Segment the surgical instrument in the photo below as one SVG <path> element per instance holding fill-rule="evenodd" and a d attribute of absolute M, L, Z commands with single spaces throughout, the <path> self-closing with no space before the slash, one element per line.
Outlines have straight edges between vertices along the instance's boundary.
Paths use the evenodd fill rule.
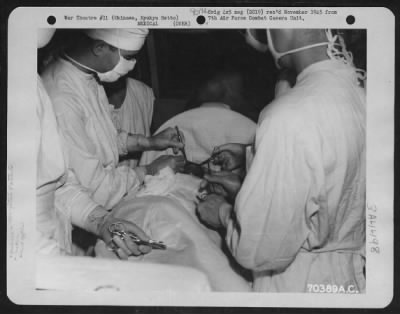
<path fill-rule="evenodd" d="M 156 241 L 151 239 L 147 241 L 141 239 L 137 236 L 130 232 L 126 232 L 124 226 L 122 222 L 115 222 L 117 223 L 112 223 L 108 228 L 110 233 L 114 236 L 119 236 L 123 241 L 127 236 L 130 237 L 136 244 L 141 245 L 146 245 L 151 247 L 154 249 L 160 249 L 164 250 L 167 248 L 165 244 L 161 241 Z"/>

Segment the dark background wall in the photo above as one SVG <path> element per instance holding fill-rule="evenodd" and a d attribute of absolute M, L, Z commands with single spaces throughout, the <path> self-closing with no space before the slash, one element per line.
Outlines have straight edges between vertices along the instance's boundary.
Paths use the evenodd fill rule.
<path fill-rule="evenodd" d="M 138 55 L 136 68 L 128 75 L 142 81 L 153 88 L 156 98 L 152 129 L 156 130 L 160 125 L 171 117 L 183 111 L 196 106 L 202 101 L 219 101 L 222 96 L 215 92 L 203 94 L 204 89 L 210 81 L 217 82 L 224 81 L 230 93 L 229 103 L 235 110 L 257 122 L 259 112 L 274 98 L 274 87 L 278 72 L 269 53 L 261 53 L 255 50 L 246 43 L 242 34 L 237 29 L 203 30 L 179 30 L 157 29 L 151 31 L 144 46 Z M 356 66 L 365 70 L 366 62 L 366 30 L 341 30 L 349 50 L 353 52 Z M 61 29 L 56 31 L 55 35 L 49 45 L 39 51 L 39 73 L 41 65 L 49 60 L 49 56 L 58 54 L 73 40 L 78 30 L 65 30 Z"/>

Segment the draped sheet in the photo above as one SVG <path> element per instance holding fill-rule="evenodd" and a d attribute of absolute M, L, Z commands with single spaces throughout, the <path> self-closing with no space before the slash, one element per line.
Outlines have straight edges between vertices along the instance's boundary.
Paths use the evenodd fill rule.
<path fill-rule="evenodd" d="M 138 191 L 127 196 L 113 210 L 113 214 L 117 217 L 131 221 L 141 227 L 152 239 L 162 241 L 168 246 L 167 250 L 154 250 L 148 255 L 129 258 L 133 262 L 147 262 L 187 266 L 197 269 L 206 274 L 213 290 L 218 291 L 250 291 L 250 286 L 231 266 L 228 258 L 221 249 L 221 238 L 217 233 L 201 224 L 195 212 L 200 179 L 189 175 L 179 174 L 174 175 L 170 169 L 166 167 L 158 176 L 145 178 L 144 186 Z M 209 157 L 214 147 L 230 142 L 245 143 L 251 143 L 254 139 L 256 124 L 247 118 L 233 111 L 223 108 L 198 108 L 183 113 L 171 119 L 159 128 L 158 132 L 177 125 L 184 134 L 188 159 L 197 162 Z M 165 154 L 173 154 L 171 149 L 161 152 L 150 151 L 143 154 L 140 163 L 141 165 L 150 163 L 159 156 Z M 117 258 L 112 252 L 108 251 L 104 242 L 100 241 L 96 247 L 96 254 L 100 257 Z"/>
<path fill-rule="evenodd" d="M 174 174 L 170 168 L 166 168 L 157 177 L 146 176 L 145 185 L 137 194 L 128 196 L 113 209 L 113 216 L 133 222 L 143 229 L 152 239 L 164 242 L 167 246 L 167 250 L 153 250 L 149 254 L 138 257 L 130 257 L 130 261 L 184 266 L 196 269 L 204 273 L 207 277 L 214 291 L 250 291 L 250 285 L 239 275 L 232 268 L 229 261 L 210 231 L 200 223 L 195 213 L 200 179 L 184 174 Z M 97 257 L 110 258 L 118 258 L 107 249 L 104 241 L 99 241 L 95 249 Z M 168 279 L 160 277 L 160 282 Z"/>

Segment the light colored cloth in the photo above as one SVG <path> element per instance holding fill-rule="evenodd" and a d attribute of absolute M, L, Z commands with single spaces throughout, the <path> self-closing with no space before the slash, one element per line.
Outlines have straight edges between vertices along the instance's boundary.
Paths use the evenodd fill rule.
<path fill-rule="evenodd" d="M 178 126 L 185 136 L 185 148 L 188 160 L 195 162 L 200 162 L 210 157 L 214 147 L 231 142 L 247 144 L 252 143 L 254 139 L 256 124 L 245 116 L 225 108 L 217 107 L 201 107 L 184 112 L 170 119 L 159 128 L 156 133 L 160 132 L 166 128 Z M 171 149 L 161 152 L 151 151 L 143 153 L 140 163 L 142 165 L 148 164 L 161 155 L 166 154 L 173 154 Z"/>
<path fill-rule="evenodd" d="M 187 267 L 167 265 L 163 265 L 151 263 L 130 263 L 123 261 L 116 260 L 98 259 L 87 257 L 69 257 L 65 256 L 59 257 L 38 256 L 36 263 L 36 288 L 44 290 L 69 291 L 95 291 L 99 293 L 117 292 L 166 291 L 197 292 L 207 292 L 211 290 L 210 285 L 205 275 L 198 271 Z"/>
<path fill-rule="evenodd" d="M 248 283 L 232 269 L 228 259 L 217 244 L 210 238 L 204 226 L 200 224 L 195 214 L 182 205 L 179 200 L 170 195 L 174 192 L 170 189 L 164 196 L 148 195 L 140 196 L 130 199 L 126 198 L 113 209 L 113 215 L 118 218 L 134 222 L 154 240 L 162 241 L 168 246 L 166 250 L 153 249 L 150 253 L 139 257 L 129 257 L 130 262 L 143 261 L 149 263 L 153 263 L 184 266 L 194 268 L 204 273 L 207 277 L 213 290 L 218 291 L 251 291 Z M 104 242 L 100 240 L 95 247 L 96 257 L 117 259 L 116 255 L 108 250 Z M 196 178 L 186 175 L 189 179 L 193 180 Z"/>
<path fill-rule="evenodd" d="M 84 213 L 90 212 L 97 204 L 93 203 L 85 191 L 71 179 L 70 183 L 66 184 L 67 170 L 64 163 L 64 157 L 55 116 L 51 102 L 39 76 L 38 75 L 37 104 L 37 127 L 36 131 L 37 145 L 36 149 L 37 161 L 37 179 L 36 202 L 37 219 L 36 224 L 37 232 L 36 251 L 43 254 L 64 254 L 71 253 L 71 213 L 67 211 L 62 211 L 56 210 L 55 199 L 56 190 L 58 189 L 59 198 L 59 202 L 69 202 L 69 208 Z"/>
<path fill-rule="evenodd" d="M 308 67 L 298 76 L 296 85 L 266 107 L 260 115 L 255 144 L 255 156 L 235 203 L 236 220 L 231 220 L 227 229 L 227 242 L 233 254 L 241 265 L 254 271 L 254 290 L 274 292 L 307 292 L 307 284 L 343 285 L 346 290 L 351 284 L 361 293 L 366 288 L 363 273 L 365 246 L 365 111 L 365 91 L 359 87 L 354 69 L 340 62 L 328 60 L 316 63 Z"/>
<path fill-rule="evenodd" d="M 105 42 L 111 45 L 120 49 L 132 51 L 137 51 L 141 49 L 149 32 L 148 29 L 143 29 L 127 28 L 123 29 L 117 28 L 113 29 L 111 28 L 109 29 L 87 29 L 84 31 L 87 35 L 93 39 L 103 40 Z"/>
<path fill-rule="evenodd" d="M 113 104 L 110 104 L 111 114 L 112 120 L 115 127 L 119 133 L 124 133 L 140 134 L 150 137 L 150 128 L 152 120 L 154 104 L 154 100 L 155 98 L 152 89 L 143 83 L 127 77 L 126 82 L 126 96 L 120 108 L 115 108 Z M 119 165 L 126 165 L 132 168 L 136 167 L 138 161 L 134 159 L 120 161 Z"/>
<path fill-rule="evenodd" d="M 64 59 L 58 59 L 47 67 L 42 75 L 43 81 L 52 101 L 67 155 L 67 166 L 74 172 L 80 185 L 87 188 L 93 201 L 108 209 L 112 208 L 128 193 L 137 189 L 145 174 L 138 169 L 134 170 L 126 166 L 118 166 L 119 152 L 126 150 L 126 136 L 124 141 L 117 132 L 111 120 L 108 101 L 103 87 L 97 82 L 92 74 L 88 74 L 80 70 Z"/>
<path fill-rule="evenodd" d="M 179 173 L 175 174 L 169 166 L 161 170 L 158 175 L 152 176 L 148 175 L 146 176 L 143 184 L 135 197 L 150 196 L 166 196 L 179 202 L 181 206 L 194 216 L 196 216 L 195 210 L 199 201 L 200 191 L 199 193 L 200 187 L 201 179 L 193 176 Z"/>
<path fill-rule="evenodd" d="M 171 168 L 167 167 L 162 169 L 158 175 L 152 176 L 148 175 L 146 176 L 143 184 L 135 197 L 146 196 L 165 196 L 178 202 L 186 211 L 190 213 L 197 222 L 214 242 L 216 244 L 222 248 L 223 240 L 218 232 L 212 229 L 207 228 L 204 224 L 201 223 L 196 213 L 196 209 L 199 202 L 199 198 L 205 193 L 204 191 L 200 192 L 200 184 L 203 179 L 190 175 L 178 173 L 175 174 Z"/>
<path fill-rule="evenodd" d="M 230 106 L 224 103 L 220 102 L 205 102 L 200 105 L 200 107 L 205 108 L 222 108 L 230 110 L 231 109 Z"/>

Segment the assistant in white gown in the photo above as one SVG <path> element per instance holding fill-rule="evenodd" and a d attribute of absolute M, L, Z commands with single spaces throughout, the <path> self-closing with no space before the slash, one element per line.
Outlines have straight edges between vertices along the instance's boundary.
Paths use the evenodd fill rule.
<path fill-rule="evenodd" d="M 71 254 L 72 250 L 71 235 L 72 211 L 79 213 L 79 217 L 87 215 L 98 205 L 92 201 L 86 190 L 79 185 L 73 177 L 72 172 L 68 173 L 64 160 L 63 151 L 56 121 L 51 101 L 50 100 L 39 76 L 38 75 L 37 103 L 37 127 L 36 131 L 37 177 L 36 200 L 37 219 L 36 224 L 37 233 L 36 250 L 39 253 L 49 255 L 58 255 Z M 64 208 L 61 210 L 56 210 L 55 195 L 57 190 L 58 202 Z M 70 179 L 67 180 L 68 175 Z"/>
<path fill-rule="evenodd" d="M 126 133 L 118 133 L 112 122 L 108 100 L 102 85 L 97 82 L 93 74 L 89 74 L 84 72 L 65 59 L 59 58 L 45 69 L 42 75 L 44 84 L 52 101 L 67 155 L 68 168 L 72 169 L 83 187 L 87 188 L 93 200 L 107 209 L 114 207 L 125 195 L 137 189 L 144 178 L 144 170 L 139 167 L 133 169 L 125 165 L 118 165 L 119 155 L 126 150 Z"/>
<path fill-rule="evenodd" d="M 253 270 L 255 291 L 281 292 L 307 292 L 310 286 L 318 284 L 342 286 L 347 291 L 363 292 L 365 288 L 363 269 L 365 261 L 365 192 L 366 188 L 365 173 L 365 126 L 366 120 L 365 91 L 359 86 L 355 69 L 336 60 L 328 60 L 311 64 L 298 75 L 296 85 L 266 107 L 260 115 L 255 144 L 256 154 L 235 203 L 235 219 L 228 221 L 227 242 L 234 256 L 243 266 Z"/>

